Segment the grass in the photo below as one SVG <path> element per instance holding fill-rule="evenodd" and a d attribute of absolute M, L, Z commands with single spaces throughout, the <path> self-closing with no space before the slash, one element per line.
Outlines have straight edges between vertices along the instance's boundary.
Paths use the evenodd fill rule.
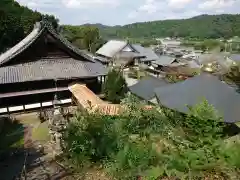
<path fill-rule="evenodd" d="M 20 121 L 21 124 L 28 125 L 33 125 L 33 126 L 39 123 L 40 121 L 40 120 L 37 115 L 36 113 L 28 113 L 30 114 L 25 114 L 17 116 L 16 117 L 17 120 Z"/>
<path fill-rule="evenodd" d="M 33 141 L 37 141 L 48 142 L 46 141 L 50 140 L 50 136 L 48 126 L 48 122 L 44 122 L 42 123 L 38 125 L 40 126 L 38 126 L 33 129 L 32 136 Z"/>

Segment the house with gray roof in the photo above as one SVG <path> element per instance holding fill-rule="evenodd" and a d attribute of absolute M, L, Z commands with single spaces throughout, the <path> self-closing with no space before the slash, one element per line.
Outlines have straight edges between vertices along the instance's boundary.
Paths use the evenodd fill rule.
<path fill-rule="evenodd" d="M 139 58 L 143 58 L 146 56 L 144 56 L 137 51 L 131 44 L 126 41 L 116 40 L 110 40 L 99 49 L 98 50 L 96 53 L 97 55 L 96 59 L 101 59 L 97 57 L 99 57 L 103 58 L 111 64 L 116 65 L 125 65 L 129 63 L 131 63 L 133 64 L 138 61 Z"/>
<path fill-rule="evenodd" d="M 0 106 L 4 106 L 33 103 L 53 100 L 56 93 L 62 98 L 68 98 L 72 95 L 68 91 L 68 84 L 77 81 L 85 84 L 90 87 L 93 91 L 97 92 L 101 86 L 98 79 L 103 77 L 106 75 L 107 71 L 102 64 L 94 60 L 93 56 L 87 52 L 79 49 L 75 47 L 60 34 L 58 34 L 48 22 L 43 21 L 36 23 L 32 32 L 16 45 L 0 55 Z"/>
<path fill-rule="evenodd" d="M 159 58 L 159 56 L 150 48 L 144 47 L 139 44 L 133 44 L 132 46 L 135 50 L 141 54 L 143 58 L 140 59 L 140 62 L 148 63 L 153 61 L 157 61 Z"/>
<path fill-rule="evenodd" d="M 236 90 L 225 83 L 221 81 L 216 77 L 205 73 L 198 76 L 193 77 L 181 82 L 166 86 L 160 87 L 155 89 L 156 96 L 160 105 L 176 110 L 180 112 L 187 113 L 189 110 L 187 106 L 193 106 L 197 104 L 202 102 L 203 100 L 207 100 L 209 104 L 213 105 L 213 106 L 219 113 L 219 114 L 223 116 L 225 122 L 230 123 L 234 123 L 240 121 L 240 113 L 239 109 L 240 105 L 240 94 L 236 92 Z"/>

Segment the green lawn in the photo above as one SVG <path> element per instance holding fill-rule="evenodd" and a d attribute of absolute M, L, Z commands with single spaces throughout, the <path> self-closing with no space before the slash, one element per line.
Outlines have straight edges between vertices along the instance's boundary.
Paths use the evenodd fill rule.
<path fill-rule="evenodd" d="M 33 141 L 37 141 L 46 142 L 50 140 L 50 136 L 48 127 L 48 123 L 47 121 L 42 123 L 41 124 L 33 129 L 32 134 Z"/>

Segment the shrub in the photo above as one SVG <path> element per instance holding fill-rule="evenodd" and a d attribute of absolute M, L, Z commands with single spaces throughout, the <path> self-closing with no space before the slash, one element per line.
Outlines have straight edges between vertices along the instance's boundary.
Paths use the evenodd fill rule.
<path fill-rule="evenodd" d="M 125 80 L 123 76 L 121 71 L 116 69 L 114 69 L 110 71 L 109 72 L 107 75 L 106 82 L 105 82 L 103 90 L 106 98 L 107 100 L 112 102 L 115 103 L 120 103 L 121 99 L 125 96 L 125 94 L 127 91 L 127 85 Z"/>
<path fill-rule="evenodd" d="M 65 135 L 66 149 L 71 155 L 71 156 L 80 155 L 87 158 L 92 161 L 98 161 L 108 157 L 111 153 L 110 152 L 115 151 L 117 147 L 118 143 L 118 130 L 114 126 L 114 120 L 109 116 L 105 116 L 103 117 L 99 115 L 88 114 L 82 115 L 84 114 L 78 114 L 75 118 L 69 125 L 67 131 Z"/>
<path fill-rule="evenodd" d="M 171 177 L 183 179 L 212 179 L 217 176 L 221 179 L 239 179 L 239 165 L 240 154 L 238 150 L 240 145 L 235 144 L 226 146 L 222 136 L 223 126 L 221 117 L 216 112 L 206 101 L 194 107 L 189 107 L 190 111 L 186 116 L 174 111 L 154 106 L 150 109 L 146 110 L 142 109 L 145 104 L 135 97 L 131 95 L 121 101 L 129 109 L 118 116 L 107 116 L 99 114 L 77 114 L 69 125 L 65 136 L 66 152 L 75 164 L 80 165 L 85 165 L 89 163 L 100 163 L 115 179 L 128 180 L 139 178 L 146 179 L 159 179 L 167 177 Z"/>

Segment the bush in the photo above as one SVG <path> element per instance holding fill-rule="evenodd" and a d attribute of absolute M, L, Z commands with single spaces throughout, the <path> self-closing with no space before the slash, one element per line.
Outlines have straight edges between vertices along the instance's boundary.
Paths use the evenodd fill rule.
<path fill-rule="evenodd" d="M 114 122 L 114 117 L 108 116 L 103 116 L 96 114 L 78 113 L 68 126 L 66 133 L 64 137 L 66 144 L 66 150 L 71 158 L 81 160 L 83 164 L 83 162 L 92 161 L 94 162 L 103 160 L 108 159 L 111 154 L 117 151 L 119 146 L 121 142 L 120 138 L 121 136 L 120 129 L 116 127 L 115 120 Z"/>
<path fill-rule="evenodd" d="M 221 179 L 239 179 L 239 165 L 240 154 L 238 150 L 239 145 L 235 144 L 226 146 L 223 135 L 223 128 L 222 119 L 206 101 L 194 107 L 189 107 L 190 111 L 187 115 L 183 115 L 175 111 L 154 106 L 150 109 L 144 111 L 145 104 L 141 102 L 131 94 L 130 96 L 122 100 L 122 104 L 126 106 L 128 110 L 117 116 L 107 116 L 99 114 L 93 114 L 89 115 L 84 113 L 76 115 L 74 120 L 69 125 L 65 136 L 66 152 L 75 164 L 85 166 L 89 163 L 100 163 L 102 167 L 111 174 L 114 179 L 136 179 L 136 177 L 147 179 L 159 179 L 169 177 L 174 177 L 182 179 L 201 179 L 217 177 Z"/>
<path fill-rule="evenodd" d="M 107 75 L 106 81 L 104 85 L 103 91 L 107 100 L 112 102 L 115 103 L 120 103 L 121 99 L 125 96 L 125 94 L 127 91 L 127 85 L 125 80 L 123 76 L 121 71 L 116 69 L 112 69 L 114 70 L 109 71 Z"/>

